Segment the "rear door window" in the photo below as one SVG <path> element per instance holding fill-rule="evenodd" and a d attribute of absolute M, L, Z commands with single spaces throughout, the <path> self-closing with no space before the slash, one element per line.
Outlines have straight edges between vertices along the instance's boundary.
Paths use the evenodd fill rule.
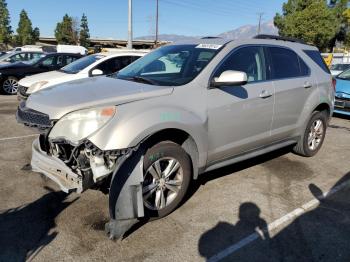
<path fill-rule="evenodd" d="M 274 47 L 268 47 L 269 52 L 270 56 L 272 76 L 273 79 L 281 79 L 298 77 L 305 76 L 309 75 L 309 68 L 305 63 L 295 52 L 291 50 L 286 48 Z"/>

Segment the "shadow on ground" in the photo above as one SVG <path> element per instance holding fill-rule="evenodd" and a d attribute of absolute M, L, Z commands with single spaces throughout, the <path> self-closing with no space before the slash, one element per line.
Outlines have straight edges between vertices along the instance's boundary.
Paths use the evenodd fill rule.
<path fill-rule="evenodd" d="M 40 250 L 51 242 L 55 238 L 58 233 L 53 230 L 56 226 L 55 219 L 62 211 L 75 201 L 68 201 L 67 199 L 68 195 L 62 192 L 50 192 L 30 204 L 11 209 L 4 211 L 0 211 L 0 261 L 24 261 L 30 257 L 34 257 Z"/>
<path fill-rule="evenodd" d="M 350 182 L 350 173 L 348 173 L 331 188 L 337 192 L 322 198 L 323 192 L 314 184 L 309 184 L 309 190 L 320 202 L 318 206 L 297 218 L 288 225 L 271 237 L 267 229 L 265 220 L 260 215 L 260 209 L 255 203 L 244 203 L 240 206 L 239 215 L 239 221 L 234 225 L 227 222 L 220 222 L 213 228 L 202 234 L 198 243 L 198 248 L 200 255 L 208 261 L 325 261 L 350 261 L 350 191 L 349 186 L 343 188 L 340 186 Z M 224 259 L 218 260 L 216 255 L 224 250 L 227 251 Z M 255 240 L 250 242 L 248 236 L 252 236 Z M 232 250 L 232 245 L 236 248 Z"/>

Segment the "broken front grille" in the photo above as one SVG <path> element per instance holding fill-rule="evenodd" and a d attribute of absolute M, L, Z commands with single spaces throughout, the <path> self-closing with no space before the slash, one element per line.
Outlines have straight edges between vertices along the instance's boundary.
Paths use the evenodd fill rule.
<path fill-rule="evenodd" d="M 18 108 L 16 115 L 17 121 L 31 127 L 36 127 L 44 130 L 52 127 L 52 124 L 50 120 L 48 115 L 28 108 L 25 106 L 25 102 L 21 102 Z"/>

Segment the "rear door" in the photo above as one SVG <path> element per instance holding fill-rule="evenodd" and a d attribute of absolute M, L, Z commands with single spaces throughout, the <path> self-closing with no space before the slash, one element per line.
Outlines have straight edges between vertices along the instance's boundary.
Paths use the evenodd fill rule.
<path fill-rule="evenodd" d="M 310 69 L 299 55 L 291 49 L 283 47 L 266 47 L 267 52 L 269 55 L 269 65 L 271 69 L 271 74 L 275 91 L 275 103 L 274 114 L 271 133 L 274 140 L 279 140 L 287 138 L 294 134 L 298 127 L 298 121 L 303 110 L 307 100 L 313 89 L 317 87 L 311 75 Z"/>

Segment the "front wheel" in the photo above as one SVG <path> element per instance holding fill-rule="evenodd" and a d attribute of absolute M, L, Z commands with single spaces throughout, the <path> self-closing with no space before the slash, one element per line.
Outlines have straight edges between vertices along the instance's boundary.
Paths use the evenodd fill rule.
<path fill-rule="evenodd" d="M 171 142 L 162 142 L 147 150 L 144 159 L 144 167 L 143 198 L 146 215 L 152 218 L 160 218 L 166 216 L 176 209 L 183 199 L 189 186 L 192 174 L 191 163 L 190 158 L 183 148 L 176 144 Z"/>
<path fill-rule="evenodd" d="M 327 127 L 328 120 L 328 116 L 327 112 L 323 111 L 321 112 L 315 111 L 312 115 L 300 140 L 293 150 L 296 154 L 307 157 L 311 157 L 315 155 L 320 149 L 324 141 L 325 136 Z"/>
<path fill-rule="evenodd" d="M 2 85 L 2 89 L 3 93 L 9 95 L 13 95 L 17 94 L 18 86 L 18 79 L 14 77 L 10 76 L 3 81 Z"/>

